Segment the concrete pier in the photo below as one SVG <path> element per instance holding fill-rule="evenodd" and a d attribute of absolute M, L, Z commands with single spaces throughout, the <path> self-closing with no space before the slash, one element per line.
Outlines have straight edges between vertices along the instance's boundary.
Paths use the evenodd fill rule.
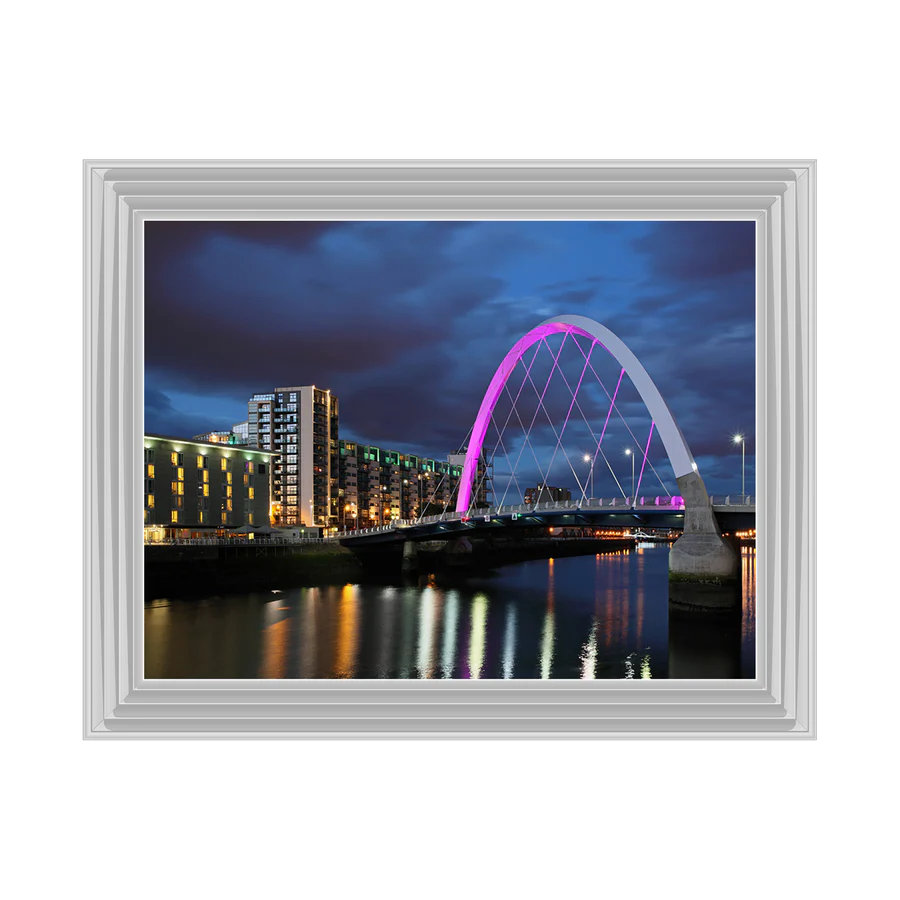
<path fill-rule="evenodd" d="M 678 581 L 713 584 L 725 584 L 733 582 L 737 578 L 739 567 L 739 558 L 730 544 L 722 536 L 704 484 L 698 474 L 694 472 L 677 478 L 677 482 L 685 504 L 684 532 L 671 549 L 669 559 L 669 581 Z"/>
<path fill-rule="evenodd" d="M 406 541 L 403 546 L 401 573 L 413 573 L 417 571 L 418 565 L 418 553 L 417 544 L 412 541 Z"/>

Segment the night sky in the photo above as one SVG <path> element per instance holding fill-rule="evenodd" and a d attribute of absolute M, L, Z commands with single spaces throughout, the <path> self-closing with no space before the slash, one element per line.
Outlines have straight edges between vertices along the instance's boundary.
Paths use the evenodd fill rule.
<path fill-rule="evenodd" d="M 186 437 L 246 421 L 248 396 L 280 386 L 315 384 L 340 398 L 340 437 L 444 459 L 464 443 L 494 370 L 517 339 L 547 317 L 569 313 L 592 317 L 616 333 L 636 354 L 663 394 L 690 446 L 710 494 L 740 493 L 741 453 L 731 440 L 737 431 L 747 435 L 746 493 L 755 493 L 754 465 L 755 369 L 754 224 L 750 222 L 233 222 L 148 222 L 145 226 L 145 429 L 150 432 Z M 514 416 L 507 394 L 495 414 L 500 426 L 510 417 L 501 445 L 491 430 L 486 445 L 496 447 L 495 494 L 499 501 L 513 460 L 521 488 L 543 476 L 576 492 L 586 469 L 579 461 L 603 426 L 610 402 L 590 370 L 574 407 L 563 379 L 576 386 L 585 358 L 569 344 L 544 400 L 553 424 L 549 423 L 521 366 L 509 382 L 512 397 L 522 388 Z M 646 443 L 651 420 L 626 378 L 602 443 L 609 465 L 598 458 L 593 496 L 618 496 L 610 468 L 625 492 L 630 493 L 631 463 L 623 448 Z M 614 391 L 620 367 L 598 350 L 590 359 L 608 392 Z M 655 436 L 648 457 L 664 485 L 674 488 L 674 475 Z M 541 391 L 552 367 L 548 348 L 543 348 L 530 374 Z M 648 466 L 641 494 L 661 493 L 660 483 Z M 559 442 L 557 435 L 571 405 L 568 427 Z M 534 416 L 529 447 L 522 437 Z"/>

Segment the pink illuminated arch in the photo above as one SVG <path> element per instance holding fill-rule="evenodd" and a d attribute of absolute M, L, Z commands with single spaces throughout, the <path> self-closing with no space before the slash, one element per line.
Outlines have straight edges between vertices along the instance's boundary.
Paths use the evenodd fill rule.
<path fill-rule="evenodd" d="M 677 479 L 696 470 L 694 460 L 686 442 L 665 401 L 640 362 L 624 343 L 606 327 L 588 317 L 567 315 L 546 320 L 530 331 L 515 344 L 498 367 L 485 394 L 477 416 L 468 447 L 458 495 L 457 512 L 466 513 L 470 504 L 474 479 L 490 419 L 507 379 L 528 348 L 552 334 L 565 332 L 586 337 L 603 347 L 618 361 L 637 389 L 652 418 L 653 423 L 661 438 Z"/>

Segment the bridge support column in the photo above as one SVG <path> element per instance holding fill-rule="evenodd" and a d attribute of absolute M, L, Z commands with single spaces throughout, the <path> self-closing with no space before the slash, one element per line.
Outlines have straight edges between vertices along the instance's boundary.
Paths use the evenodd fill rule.
<path fill-rule="evenodd" d="M 669 559 L 669 581 L 690 583 L 725 584 L 734 582 L 737 578 L 739 566 L 739 558 L 732 547 L 721 535 L 705 486 L 697 473 L 693 472 L 676 479 L 685 504 L 684 534 L 671 547 Z M 701 598 L 698 605 L 703 605 Z"/>
<path fill-rule="evenodd" d="M 416 543 L 412 541 L 406 541 L 403 546 L 402 562 L 401 569 L 401 573 L 409 573 L 417 571 L 418 565 L 418 551 Z"/>
<path fill-rule="evenodd" d="M 461 535 L 448 542 L 445 548 L 443 555 L 444 561 L 446 565 L 451 566 L 463 567 L 469 565 L 472 558 L 473 549 L 471 543 L 465 535 Z"/>

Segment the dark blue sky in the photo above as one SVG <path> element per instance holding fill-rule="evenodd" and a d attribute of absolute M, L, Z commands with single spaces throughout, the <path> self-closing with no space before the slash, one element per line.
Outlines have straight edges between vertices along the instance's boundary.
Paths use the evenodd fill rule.
<path fill-rule="evenodd" d="M 464 442 L 493 371 L 517 338 L 547 317 L 569 313 L 592 317 L 616 333 L 637 355 L 661 391 L 687 439 L 711 494 L 740 492 L 741 454 L 730 442 L 736 430 L 747 435 L 747 491 L 754 494 L 755 326 L 753 222 L 490 222 L 319 223 L 311 222 L 150 222 L 146 224 L 146 337 L 145 426 L 148 431 L 186 437 L 246 420 L 249 395 L 281 385 L 312 384 L 329 389 L 340 398 L 341 436 L 444 459 Z M 513 396 L 524 382 L 518 409 L 526 429 L 537 412 L 529 447 L 514 415 L 497 456 L 497 492 L 502 495 L 509 456 L 523 486 L 542 475 L 577 492 L 578 461 L 602 426 L 610 403 L 590 372 L 556 454 L 557 434 L 572 401 L 562 377 L 576 384 L 585 359 L 569 345 L 545 400 L 554 424 L 548 422 L 522 369 L 509 380 Z M 609 464 L 597 459 L 595 496 L 617 496 L 616 479 L 630 494 L 631 464 L 623 448 L 646 442 L 651 420 L 627 382 L 617 398 L 618 414 L 612 415 L 603 444 Z M 652 439 L 649 459 L 665 486 L 675 487 L 660 441 Z M 620 370 L 611 359 L 594 367 L 611 393 Z M 541 390 L 551 367 L 545 350 L 531 373 Z M 661 493 L 660 484 L 648 466 L 641 493 Z M 497 412 L 501 427 L 512 407 Z M 487 444 L 500 445 L 490 431 Z"/>

